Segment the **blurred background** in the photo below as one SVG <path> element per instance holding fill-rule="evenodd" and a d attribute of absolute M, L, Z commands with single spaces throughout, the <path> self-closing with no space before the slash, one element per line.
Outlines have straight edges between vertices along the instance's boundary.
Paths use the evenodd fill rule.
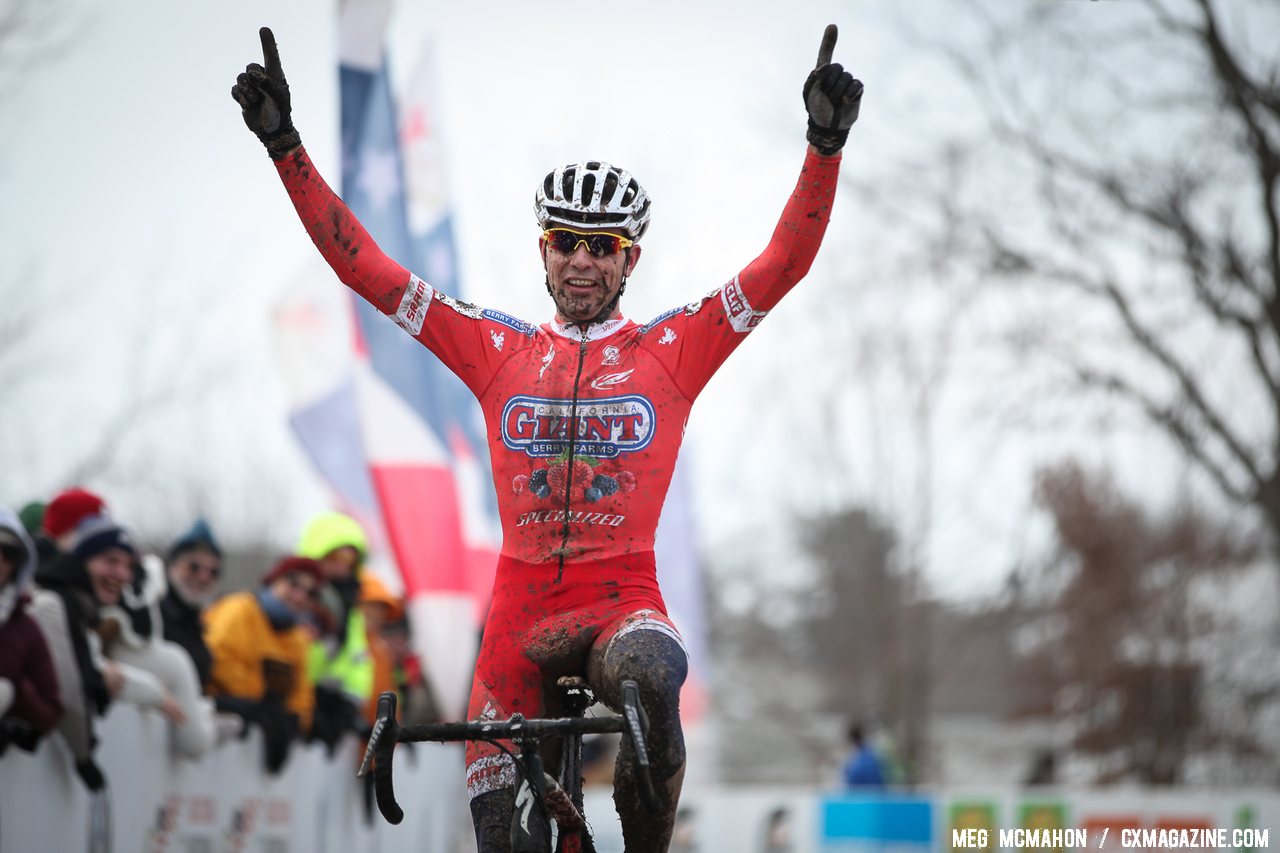
<path fill-rule="evenodd" d="M 685 462 L 707 630 L 708 737 L 698 755 L 704 779 L 724 783 L 838 785 L 850 724 L 860 723 L 902 785 L 1050 783 L 1274 787 L 1280 780 L 1280 673 L 1275 538 L 1280 529 L 1280 69 L 1274 48 L 1280 10 L 1273 2 L 1188 0 L 869 3 L 807 2 L 780 15 L 770 4 L 649 2 L 627 9 L 570 1 L 553 4 L 395 4 L 385 38 L 393 91 L 404 92 L 429 54 L 460 282 L 468 299 L 539 324 L 549 318 L 530 202 L 549 168 L 594 156 L 625 165 L 654 197 L 654 220 L 623 310 L 639 323 L 719 287 L 764 248 L 804 157 L 801 90 L 826 23 L 841 26 L 835 57 L 867 84 L 861 117 L 845 150 L 838 204 L 815 268 L 709 384 L 688 425 Z M 257 27 L 272 26 L 292 88 L 295 123 L 319 168 L 336 186 L 341 174 L 336 2 L 147 3 L 142 0 L 5 0 L 0 3 L 0 400 L 0 502 L 16 507 L 78 482 L 108 496 L 116 515 L 160 548 L 198 516 L 209 518 L 230 554 L 227 587 L 248 583 L 333 496 L 294 436 L 272 317 L 297 288 L 342 289 L 305 237 L 270 163 L 228 94 L 237 72 L 260 57 Z"/>

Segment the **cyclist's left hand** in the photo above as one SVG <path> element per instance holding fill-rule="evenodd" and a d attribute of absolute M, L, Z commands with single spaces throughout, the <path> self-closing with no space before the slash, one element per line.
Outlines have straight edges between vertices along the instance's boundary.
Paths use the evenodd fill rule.
<path fill-rule="evenodd" d="M 831 61 L 838 30 L 833 24 L 826 27 L 815 67 L 806 80 L 802 92 L 809 117 L 807 139 L 823 155 L 830 156 L 839 151 L 844 145 L 851 127 L 858 116 L 864 86 L 839 64 Z"/>

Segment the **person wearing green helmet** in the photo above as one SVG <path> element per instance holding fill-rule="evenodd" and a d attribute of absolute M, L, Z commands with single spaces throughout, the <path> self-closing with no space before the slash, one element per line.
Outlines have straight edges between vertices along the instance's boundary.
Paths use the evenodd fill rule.
<path fill-rule="evenodd" d="M 312 518 L 304 527 L 296 551 L 298 555 L 316 560 L 320 564 L 326 584 L 337 594 L 325 597 L 331 611 L 330 630 L 326 631 L 312 643 L 308 657 L 308 671 L 316 692 L 312 737 L 323 742 L 332 750 L 345 732 L 356 730 L 362 719 L 361 710 L 369 704 L 374 682 L 374 663 L 370 653 L 363 614 L 357 605 L 360 588 L 360 577 L 368 552 L 368 541 L 363 529 L 354 518 L 339 512 L 324 512 Z"/>

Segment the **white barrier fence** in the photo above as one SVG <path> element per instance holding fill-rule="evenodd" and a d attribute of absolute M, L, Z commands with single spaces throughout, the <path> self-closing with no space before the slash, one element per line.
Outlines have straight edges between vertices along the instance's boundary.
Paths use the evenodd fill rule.
<path fill-rule="evenodd" d="M 227 743 L 198 763 L 169 758 L 166 725 L 159 716 L 120 706 L 103 721 L 98 758 L 109 780 L 110 824 L 95 819 L 94 802 L 74 772 L 69 753 L 58 736 L 49 737 L 33 756 L 11 748 L 0 761 L 0 853 L 243 853 L 458 853 L 474 849 L 465 801 L 461 747 L 426 744 L 397 748 L 395 792 L 407 815 L 395 828 L 367 809 L 364 784 L 353 775 L 362 746 L 351 737 L 330 758 L 322 747 L 295 745 L 285 769 L 276 777 L 264 774 L 258 733 Z M 1226 845 L 1258 853 L 1280 843 L 1280 798 L 1276 790 L 1196 791 L 980 789 L 856 796 L 812 789 L 696 787 L 685 792 L 673 850 L 682 853 L 922 853 L 1027 849 L 1031 844 L 1004 844 L 1001 834 L 1024 830 L 1081 830 L 1083 844 L 1045 844 L 1060 853 L 1073 849 L 1158 849 L 1217 831 Z M 608 790 L 589 790 L 585 809 L 600 853 L 623 853 L 622 841 Z M 1149 843 L 1162 831 L 1202 835 L 1171 835 L 1167 843 Z"/>
<path fill-rule="evenodd" d="M 405 822 L 392 828 L 375 812 L 366 816 L 364 782 L 354 776 L 363 745 L 348 737 L 330 758 L 322 746 L 295 744 L 281 773 L 270 777 L 263 771 L 260 735 L 254 728 L 246 739 L 227 742 L 197 763 L 169 758 L 166 722 L 158 715 L 118 706 L 100 723 L 97 759 L 108 780 L 109 822 L 94 818 L 94 801 L 74 770 L 70 753 L 58 735 L 47 737 L 34 755 L 10 748 L 0 760 L 0 853 L 77 853 L 85 850 L 118 853 L 237 853 L 248 851 L 267 853 L 414 853 L 455 851 L 458 827 L 466 818 L 461 747 L 421 744 L 397 750 L 395 782 L 398 800 L 405 806 Z"/>

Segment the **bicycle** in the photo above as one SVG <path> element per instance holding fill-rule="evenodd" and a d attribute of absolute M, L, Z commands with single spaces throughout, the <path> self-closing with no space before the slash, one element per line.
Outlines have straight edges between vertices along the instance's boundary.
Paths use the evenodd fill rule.
<path fill-rule="evenodd" d="M 397 743 L 429 741 L 442 742 L 483 741 L 495 745 L 513 759 L 517 774 L 517 787 L 511 827 L 511 853 L 552 853 L 554 840 L 554 853 L 596 853 L 583 813 L 581 762 L 582 736 L 589 734 L 621 734 L 631 741 L 640 801 L 653 814 L 661 812 L 661 802 L 653 786 L 645 737 L 648 723 L 635 681 L 621 682 L 622 716 L 584 717 L 594 698 L 590 688 L 582 677 L 561 677 L 556 685 L 564 691 L 565 717 L 533 720 L 516 713 L 504 721 L 472 721 L 401 726 L 396 717 L 397 697 L 390 691 L 380 695 L 377 716 L 358 775 L 364 777 L 372 765 L 377 806 L 385 819 L 393 825 L 402 822 L 404 814 L 393 793 L 393 752 Z M 562 738 L 557 778 L 545 773 L 541 743 L 551 738 Z M 519 748 L 516 755 L 503 742 L 507 740 Z"/>

